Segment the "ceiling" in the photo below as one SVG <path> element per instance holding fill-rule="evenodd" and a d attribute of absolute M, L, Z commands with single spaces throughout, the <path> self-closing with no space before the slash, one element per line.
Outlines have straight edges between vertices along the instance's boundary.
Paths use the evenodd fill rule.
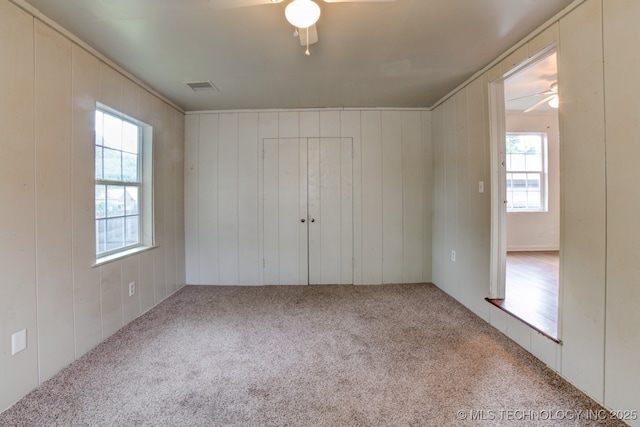
<path fill-rule="evenodd" d="M 240 6 L 248 0 L 25 0 L 30 4 L 187 111 L 278 108 L 369 107 L 429 107 L 469 77 L 572 2 L 574 0 L 398 0 L 394 2 L 354 3 L 327 3 L 317 0 L 323 12 L 317 24 L 319 42 L 310 47 L 311 55 L 307 56 L 284 16 L 285 3 L 228 8 L 215 7 L 223 2 Z M 211 81 L 219 90 L 195 92 L 184 83 L 192 81 Z"/>

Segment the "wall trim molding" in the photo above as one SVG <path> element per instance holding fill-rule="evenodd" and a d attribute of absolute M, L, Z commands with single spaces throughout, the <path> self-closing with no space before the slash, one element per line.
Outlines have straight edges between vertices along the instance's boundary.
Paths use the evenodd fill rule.
<path fill-rule="evenodd" d="M 24 0 L 10 0 L 8 1 L 32 16 L 37 20 L 48 26 L 66 38 L 115 70 L 167 104 L 184 114 L 185 110 L 173 102 L 128 71 L 88 44 L 59 24 L 28 3 Z"/>

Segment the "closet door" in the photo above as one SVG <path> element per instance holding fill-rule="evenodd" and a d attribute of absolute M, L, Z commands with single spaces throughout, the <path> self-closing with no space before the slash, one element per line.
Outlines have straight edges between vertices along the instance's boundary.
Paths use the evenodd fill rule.
<path fill-rule="evenodd" d="M 352 138 L 310 138 L 308 142 L 308 208 L 309 258 L 309 284 L 353 284 L 353 231 Z"/>
<path fill-rule="evenodd" d="M 264 236 L 263 246 L 264 254 L 264 284 L 300 285 L 308 283 L 307 186 L 307 139 L 287 138 L 285 139 L 265 139 L 263 143 L 263 214 Z"/>

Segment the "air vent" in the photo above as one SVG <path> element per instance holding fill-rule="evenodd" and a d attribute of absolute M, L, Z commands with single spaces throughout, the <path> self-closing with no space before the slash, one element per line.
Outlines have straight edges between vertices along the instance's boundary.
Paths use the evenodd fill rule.
<path fill-rule="evenodd" d="M 187 85 L 194 91 L 218 91 L 218 88 L 210 81 L 196 81 L 194 82 L 186 82 Z"/>

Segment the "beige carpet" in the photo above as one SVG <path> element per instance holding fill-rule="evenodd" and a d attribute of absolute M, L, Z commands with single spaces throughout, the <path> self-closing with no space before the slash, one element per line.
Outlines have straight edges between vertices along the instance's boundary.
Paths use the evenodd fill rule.
<path fill-rule="evenodd" d="M 187 287 L 126 327 L 0 415 L 0 426 L 359 426 L 527 425 L 621 425 L 615 420 L 606 420 L 601 408 L 515 344 L 432 285 L 391 285 L 387 286 L 271 287 Z"/>

